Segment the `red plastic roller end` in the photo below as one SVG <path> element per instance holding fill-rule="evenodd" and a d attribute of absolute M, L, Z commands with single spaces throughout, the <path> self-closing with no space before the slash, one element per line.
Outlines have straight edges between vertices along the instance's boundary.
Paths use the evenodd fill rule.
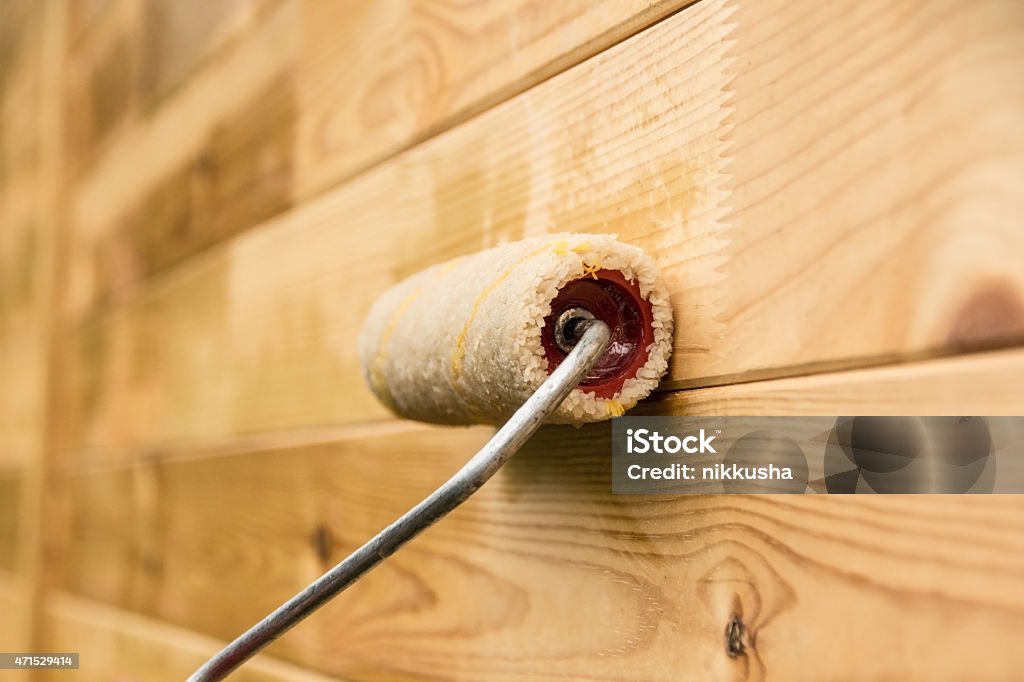
<path fill-rule="evenodd" d="M 635 376 L 637 371 L 648 361 L 648 349 L 654 341 L 653 328 L 653 313 L 651 303 L 642 297 L 638 284 L 625 278 L 621 272 L 601 269 L 592 275 L 565 284 L 552 303 L 552 310 L 545 320 L 541 338 L 548 363 L 548 373 L 552 372 L 568 354 L 558 344 L 556 327 L 562 314 L 574 308 L 582 309 L 609 326 L 612 332 L 610 346 L 578 388 L 601 398 L 609 398 L 618 393 L 625 381 Z"/>

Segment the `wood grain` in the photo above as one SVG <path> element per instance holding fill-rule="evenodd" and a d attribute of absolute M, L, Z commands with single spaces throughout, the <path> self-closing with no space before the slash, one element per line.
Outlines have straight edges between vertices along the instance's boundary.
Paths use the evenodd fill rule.
<path fill-rule="evenodd" d="M 424 138 L 525 89 L 603 49 L 686 4 L 689 0 L 573 0 L 553 4 L 538 0 L 451 3 L 446 0 L 362 0 L 337 3 L 314 0 L 231 0 L 226 2 L 114 0 L 101 10 L 81 10 L 73 30 L 78 37 L 68 61 L 74 67 L 66 98 L 69 117 L 69 165 L 79 170 L 79 182 L 70 188 L 73 253 L 69 307 L 73 315 L 106 303 L 147 276 L 252 226 Z"/>
<path fill-rule="evenodd" d="M 0 468 L 29 464 L 41 449 L 46 359 L 54 241 L 52 200 L 55 189 L 53 145 L 56 132 L 52 115 L 57 105 L 49 100 L 47 60 L 43 50 L 47 10 L 32 2 L 10 3 L 10 18 L 0 30 L 0 207 L 0 375 L 4 383 L 0 395 Z"/>
<path fill-rule="evenodd" d="M 299 63 L 301 120 L 297 152 L 297 194 L 305 199 L 400 149 L 484 110 L 601 51 L 690 3 L 694 0 L 573 0 L 554 3 L 532 0 L 451 3 L 434 0 L 333 3 L 308 2 L 303 5 L 308 44 Z M 339 78 L 341 64 L 347 72 Z"/>
<path fill-rule="evenodd" d="M 1014 657 L 990 653 L 1024 646 L 1024 503 L 1019 496 L 612 496 L 608 469 L 608 425 L 545 428 L 498 476 L 465 505 L 275 645 L 274 654 L 320 670 L 357 679 L 804 679 L 812 651 L 816 679 L 1009 680 L 1017 676 Z M 231 637 L 342 557 L 448 477 L 488 434 L 484 429 L 450 429 L 398 423 L 352 428 L 350 434 L 249 451 L 174 450 L 129 464 L 84 470 L 69 477 L 72 511 L 61 588 L 221 638 Z M 691 414 L 764 413 L 850 413 L 870 404 L 873 414 L 959 414 L 966 408 L 1000 414 L 1019 412 L 1024 351 L 1016 350 L 892 367 L 689 391 L 647 406 L 655 414 L 677 413 L 682 405 Z M 726 629 L 735 620 L 742 625 L 736 658 L 727 653 Z"/>
<path fill-rule="evenodd" d="M 80 669 L 74 674 L 79 679 L 98 682 L 108 682 L 112 680 L 183 680 L 224 644 L 220 641 L 69 594 L 55 593 L 48 596 L 45 614 L 47 635 L 44 643 L 48 651 L 76 651 L 80 653 Z M 326 682 L 337 678 L 329 678 L 262 655 L 253 659 L 231 677 L 242 682 Z M 65 680 L 69 674 L 63 671 L 48 671 L 41 674 L 40 680 Z"/>
<path fill-rule="evenodd" d="M 289 212 L 156 278 L 114 307 L 88 318 L 79 329 L 65 394 L 69 424 L 65 449 L 92 451 L 385 418 L 361 380 L 352 339 L 372 301 L 390 284 L 427 265 L 509 239 L 555 230 L 607 230 L 647 249 L 660 263 L 672 293 L 678 331 L 668 387 L 710 385 L 1017 343 L 1024 339 L 1024 237 L 1019 218 L 1024 210 L 1024 131 L 1016 123 L 1024 106 L 1024 81 L 1015 77 L 1024 63 L 1024 13 L 1018 3 L 903 3 L 851 0 L 808 8 L 787 2 L 748 3 L 710 0 L 693 7 Z"/>

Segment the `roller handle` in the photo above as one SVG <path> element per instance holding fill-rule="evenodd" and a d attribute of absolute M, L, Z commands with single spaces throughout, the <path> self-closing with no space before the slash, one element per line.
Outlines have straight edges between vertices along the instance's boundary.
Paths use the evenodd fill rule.
<path fill-rule="evenodd" d="M 520 449 L 543 422 L 584 379 L 608 348 L 612 331 L 601 320 L 573 319 L 566 321 L 565 336 L 579 339 L 562 362 L 477 454 L 437 490 L 315 581 L 225 647 L 188 678 L 189 682 L 210 682 L 223 679 L 243 663 L 360 578 L 411 539 L 449 513 L 477 490 Z"/>

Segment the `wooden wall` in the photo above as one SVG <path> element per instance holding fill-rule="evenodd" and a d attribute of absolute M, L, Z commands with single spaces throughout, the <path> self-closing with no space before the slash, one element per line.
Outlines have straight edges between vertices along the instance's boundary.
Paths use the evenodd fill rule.
<path fill-rule="evenodd" d="M 0 649 L 81 651 L 80 680 L 177 679 L 432 489 L 488 437 L 487 429 L 442 429 L 397 421 L 374 401 L 360 379 L 353 338 L 370 304 L 388 285 L 429 264 L 515 238 L 562 230 L 613 232 L 653 254 L 667 277 L 679 326 L 665 389 L 640 409 L 650 414 L 1022 414 L 1024 404 L 1024 5 L 1016 0 L 699 0 L 348 0 L 5 0 L 0 5 L 0 608 Z M 547 428 L 472 501 L 272 647 L 238 677 L 259 680 L 739 680 L 1019 680 L 1024 631 L 1024 497 L 611 496 L 607 425 L 581 429 Z"/>

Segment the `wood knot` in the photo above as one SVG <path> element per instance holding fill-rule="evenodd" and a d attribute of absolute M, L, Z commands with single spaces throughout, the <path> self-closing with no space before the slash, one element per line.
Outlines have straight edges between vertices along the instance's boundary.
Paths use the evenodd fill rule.
<path fill-rule="evenodd" d="M 157 577 L 162 577 L 164 574 L 164 564 L 162 558 L 158 555 L 147 552 L 142 555 L 140 562 L 140 566 L 144 573 Z"/>
<path fill-rule="evenodd" d="M 979 348 L 1019 341 L 1024 337 L 1024 304 L 1012 283 L 1004 281 L 992 281 L 976 288 L 967 300 L 954 315 L 954 321 L 948 333 L 948 342 L 956 348 Z"/>
<path fill-rule="evenodd" d="M 311 544 L 314 552 L 318 559 L 322 563 L 327 563 L 330 558 L 330 553 L 332 542 L 332 538 L 329 530 L 325 524 L 321 522 L 316 525 L 311 535 Z"/>
<path fill-rule="evenodd" d="M 744 642 L 746 629 L 744 624 L 738 616 L 734 616 L 727 625 L 725 633 L 726 637 L 726 652 L 730 658 L 736 658 L 745 655 L 746 646 Z"/>
<path fill-rule="evenodd" d="M 211 176 L 215 174 L 217 168 L 216 160 L 212 152 L 208 149 L 204 149 L 198 156 L 195 162 L 195 166 L 198 173 L 203 176 Z"/>

